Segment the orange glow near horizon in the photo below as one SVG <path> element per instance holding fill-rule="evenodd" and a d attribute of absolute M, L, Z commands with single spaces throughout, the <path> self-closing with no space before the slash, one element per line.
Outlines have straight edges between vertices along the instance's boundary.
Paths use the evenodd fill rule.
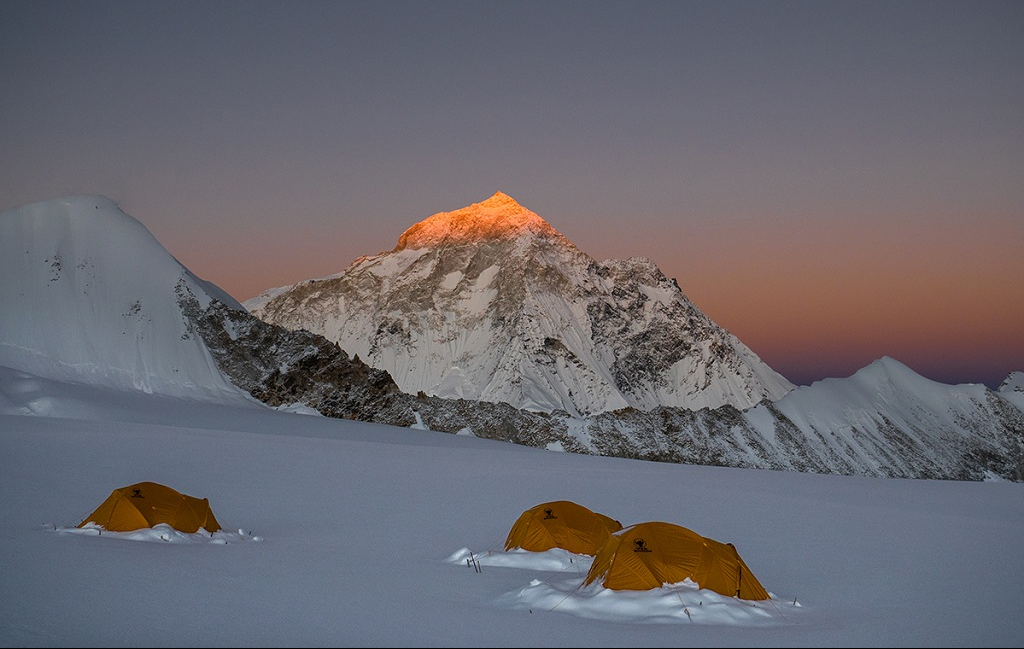
<path fill-rule="evenodd" d="M 1024 364 L 1024 243 L 1019 225 L 1007 222 L 974 233 L 901 221 L 898 226 L 881 220 L 853 231 L 841 230 L 822 222 L 806 222 L 798 229 L 756 231 L 739 237 L 734 229 L 708 237 L 722 243 L 658 262 L 667 274 L 674 267 L 680 287 L 700 308 L 782 372 L 781 365 L 813 364 L 816 358 L 846 359 L 850 372 L 883 355 L 890 355 L 924 374 L 968 357 L 989 358 L 991 364 L 1010 361 L 992 350 L 1008 350 L 1019 366 Z"/>

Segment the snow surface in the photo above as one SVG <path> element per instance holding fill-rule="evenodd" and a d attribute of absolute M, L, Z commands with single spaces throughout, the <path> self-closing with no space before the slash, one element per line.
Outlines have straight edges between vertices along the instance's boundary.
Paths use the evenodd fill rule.
<path fill-rule="evenodd" d="M 668 464 L 553 452 L 471 437 L 281 412 L 254 404 L 221 404 L 53 381 L 4 367 L 0 372 L 0 510 L 5 525 L 0 590 L 0 644 L 7 646 L 763 646 L 1019 646 L 1024 633 L 1020 602 L 1024 596 L 1024 485 L 1006 482 L 968 482 L 859 478 Z M 504 538 L 522 510 L 557 498 L 572 500 L 629 524 L 653 519 L 676 523 L 721 542 L 732 542 L 773 599 L 749 603 L 681 583 L 645 592 L 618 592 L 581 584 L 591 558 L 562 552 L 502 552 Z M 74 528 L 115 489 L 144 480 L 156 481 L 197 497 L 208 497 L 224 532 L 183 536 L 166 528 L 119 534 Z"/>
<path fill-rule="evenodd" d="M 116 264 L 137 254 L 120 246 L 103 259 L 78 258 L 74 208 L 45 235 L 2 230 L 39 246 L 0 259 L 0 520 L 4 521 L 0 574 L 0 645 L 13 647 L 110 646 L 844 646 L 1020 646 L 1024 633 L 1024 561 L 1024 484 L 861 478 L 659 463 L 563 453 L 458 435 L 320 417 L 299 404 L 276 411 L 226 388 L 166 296 L 182 280 L 200 294 L 205 286 L 139 234 L 140 262 L 153 266 L 154 276 L 111 268 L 92 275 L 90 264 Z M 570 499 L 627 524 L 656 520 L 678 524 L 721 542 L 732 543 L 773 599 L 753 603 L 721 596 L 685 582 L 639 593 L 581 586 L 591 557 L 502 550 L 504 539 L 521 512 L 539 503 Z M 224 531 L 184 535 L 164 527 L 122 534 L 75 527 L 115 489 L 150 480 L 208 500 Z M 899 365 L 886 359 L 864 372 L 864 384 L 904 372 Z M 0 224 L 15 229 L 39 222 L 34 216 Z M 1024 386 L 1024 375 L 1014 374 L 1007 387 Z M 65 312 L 67 323 L 41 318 Z"/>

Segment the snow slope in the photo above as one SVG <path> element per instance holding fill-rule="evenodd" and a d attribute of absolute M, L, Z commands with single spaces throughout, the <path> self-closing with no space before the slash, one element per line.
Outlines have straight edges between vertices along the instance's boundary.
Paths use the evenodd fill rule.
<path fill-rule="evenodd" d="M 0 214 L 0 238 L 4 250 L 0 260 L 0 365 L 13 366 L 41 377 L 198 399 L 248 399 L 220 372 L 204 344 L 192 335 L 175 296 L 187 291 L 207 305 L 212 297 L 239 310 L 243 307 L 216 286 L 200 280 L 173 258 L 138 221 L 124 213 L 109 199 L 98 196 L 75 196 L 23 206 Z"/>
<path fill-rule="evenodd" d="M 275 411 L 259 406 L 203 402 L 47 379 L 0 369 L 0 520 L 5 521 L 0 566 L 0 647 L 236 647 L 240 646 L 353 647 L 1019 647 L 1024 629 L 1019 603 L 1024 597 L 1024 484 L 886 479 L 685 465 L 552 452 L 466 436 Z M 654 519 L 679 524 L 721 542 L 731 542 L 774 599 L 753 604 L 681 583 L 646 592 L 581 588 L 589 558 L 558 553 L 502 553 L 504 539 L 520 513 L 538 503 L 565 498 L 630 524 Z M 118 534 L 73 529 L 114 490 L 144 480 L 158 481 L 195 497 L 207 497 L 225 532 L 212 537 L 181 536 L 164 529 Z M 466 564 L 471 554 L 482 570 Z"/>

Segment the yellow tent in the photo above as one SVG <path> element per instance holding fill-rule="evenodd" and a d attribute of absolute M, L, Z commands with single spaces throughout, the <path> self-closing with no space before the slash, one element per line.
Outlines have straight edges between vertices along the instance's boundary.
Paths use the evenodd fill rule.
<path fill-rule="evenodd" d="M 617 590 L 646 590 L 680 582 L 688 578 L 700 587 L 725 595 L 751 600 L 771 599 L 769 595 L 743 561 L 732 544 L 723 544 L 700 535 L 684 527 L 664 522 L 649 522 L 633 525 L 613 535 L 597 554 L 583 584 L 599 581 L 607 588 Z"/>
<path fill-rule="evenodd" d="M 106 500 L 77 527 L 81 528 L 91 522 L 109 531 L 132 531 L 164 523 L 182 532 L 195 533 L 201 528 L 211 533 L 221 529 L 206 498 L 200 499 L 185 495 L 169 487 L 154 482 L 142 482 L 114 490 Z"/>
<path fill-rule="evenodd" d="M 523 512 L 510 530 L 504 546 L 506 551 L 518 548 L 530 551 L 542 552 L 557 547 L 573 553 L 595 555 L 613 532 L 622 529 L 622 525 L 617 521 L 570 501 L 561 500 L 539 504 Z"/>

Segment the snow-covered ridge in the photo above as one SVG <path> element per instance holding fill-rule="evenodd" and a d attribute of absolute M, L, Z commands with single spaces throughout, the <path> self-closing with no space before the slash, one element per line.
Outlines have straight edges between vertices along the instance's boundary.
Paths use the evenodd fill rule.
<path fill-rule="evenodd" d="M 803 457 L 812 457 L 837 473 L 892 476 L 896 477 L 925 476 L 959 479 L 978 479 L 968 467 L 982 465 L 994 475 L 1019 479 L 1024 478 L 1024 459 L 1019 439 L 1024 433 L 1024 408 L 982 384 L 949 385 L 927 379 L 895 359 L 885 355 L 847 378 L 829 378 L 799 387 L 771 405 L 761 404 L 743 413 L 746 420 L 765 435 L 766 444 L 779 439 L 789 424 L 799 430 Z"/>

